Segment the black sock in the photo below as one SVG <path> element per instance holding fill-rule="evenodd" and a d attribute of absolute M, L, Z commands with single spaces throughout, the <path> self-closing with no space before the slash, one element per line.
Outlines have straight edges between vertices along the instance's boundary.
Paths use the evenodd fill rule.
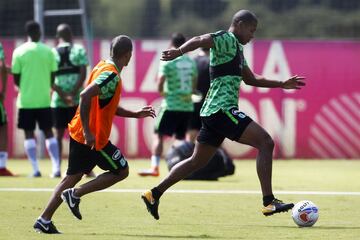
<path fill-rule="evenodd" d="M 153 187 L 155 188 L 151 189 L 152 194 L 155 199 L 158 200 L 159 200 L 163 193 L 159 191 L 157 187 Z"/>
<path fill-rule="evenodd" d="M 264 206 L 268 206 L 275 198 L 273 194 L 267 196 L 263 196 L 263 204 Z"/>

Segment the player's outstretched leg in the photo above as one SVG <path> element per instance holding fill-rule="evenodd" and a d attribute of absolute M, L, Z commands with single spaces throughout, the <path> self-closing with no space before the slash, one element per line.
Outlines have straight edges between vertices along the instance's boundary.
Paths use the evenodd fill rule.
<path fill-rule="evenodd" d="M 61 234 L 61 232 L 59 232 L 55 226 L 52 221 L 46 222 L 46 223 L 41 220 L 42 219 L 37 219 L 34 225 L 33 226 L 34 230 L 39 233 L 54 234 Z"/>
<path fill-rule="evenodd" d="M 82 216 L 79 209 L 80 199 L 79 197 L 74 196 L 74 188 L 70 188 L 72 189 L 67 189 L 62 192 L 61 196 L 62 200 L 66 203 L 73 214 L 74 216 L 80 220 L 82 219 Z"/>
<path fill-rule="evenodd" d="M 265 216 L 269 216 L 275 214 L 275 213 L 286 212 L 294 207 L 294 204 L 292 203 L 285 203 L 282 201 L 278 199 L 274 198 L 271 202 L 271 203 L 266 206 L 265 206 L 262 208 L 262 212 Z"/>
<path fill-rule="evenodd" d="M 158 209 L 159 201 L 154 198 L 151 190 L 146 190 L 141 196 L 141 197 L 146 205 L 148 211 L 157 221 L 159 218 Z"/>

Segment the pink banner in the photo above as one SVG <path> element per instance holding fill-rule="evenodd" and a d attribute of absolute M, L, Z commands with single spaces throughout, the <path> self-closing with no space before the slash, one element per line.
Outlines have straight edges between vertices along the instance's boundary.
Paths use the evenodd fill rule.
<path fill-rule="evenodd" d="M 245 112 L 266 129 L 276 142 L 275 158 L 348 158 L 355 159 L 360 157 L 360 69 L 357 65 L 360 54 L 360 42 L 339 41 L 256 41 L 245 47 L 245 55 L 251 68 L 257 73 L 272 79 L 283 80 L 295 74 L 306 77 L 307 86 L 300 91 L 286 91 L 279 89 L 271 89 L 255 88 L 242 84 L 239 105 L 241 110 Z M 152 40 L 136 40 L 133 57 L 130 64 L 122 73 L 123 83 L 123 92 L 120 105 L 131 109 L 135 109 L 148 104 L 158 107 L 161 99 L 156 90 L 155 80 L 161 51 L 168 47 L 168 41 Z M 150 119 L 141 120 L 117 118 L 114 123 L 111 139 L 113 143 L 119 146 L 128 157 L 149 157 L 154 120 Z M 16 93 L 11 76 L 9 80 L 5 106 L 8 112 L 9 124 L 9 137 L 10 153 L 12 157 L 24 156 L 23 147 L 23 133 L 17 129 L 16 110 L 15 103 Z M 224 146 L 234 158 L 245 158 L 254 157 L 256 153 L 253 148 L 225 140 Z M 100 59 L 108 57 L 110 40 L 98 40 L 93 42 L 94 64 Z M 0 40 L 5 47 L 6 60 L 7 64 L 11 64 L 11 55 L 17 40 Z M 53 45 L 53 41 L 48 41 L 49 45 Z"/>

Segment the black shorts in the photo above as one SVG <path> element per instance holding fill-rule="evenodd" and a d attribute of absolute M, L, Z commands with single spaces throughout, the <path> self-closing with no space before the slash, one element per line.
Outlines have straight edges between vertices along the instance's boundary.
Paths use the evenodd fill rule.
<path fill-rule="evenodd" d="M 186 130 L 187 132 L 188 122 L 192 112 L 176 111 L 161 110 L 157 119 L 155 126 L 155 133 L 157 133 L 163 135 L 171 136 L 175 135 L 175 138 L 180 140 L 185 138 Z"/>
<path fill-rule="evenodd" d="M 253 120 L 244 113 L 239 111 L 237 108 L 232 108 L 227 111 L 221 110 L 207 117 L 201 117 L 203 125 L 196 140 L 200 143 L 214 146 L 219 147 L 225 138 L 235 141 L 239 139 L 246 128 Z"/>
<path fill-rule="evenodd" d="M 127 162 L 119 149 L 109 141 L 104 148 L 99 151 L 97 151 L 84 144 L 79 143 L 70 137 L 69 152 L 69 159 L 68 164 L 67 175 L 72 175 L 80 173 L 89 173 L 97 164 L 101 169 L 110 171 L 111 172 L 117 174 L 122 170 L 126 169 L 128 166 Z"/>
<path fill-rule="evenodd" d="M 31 131 L 35 130 L 36 124 L 37 122 L 38 124 L 40 129 L 43 130 L 47 130 L 52 128 L 52 119 L 51 108 L 49 107 L 50 108 L 46 108 L 26 109 L 20 108 L 18 112 L 18 128 Z"/>
<path fill-rule="evenodd" d="M 57 129 L 63 129 L 67 128 L 69 122 L 71 121 L 75 114 L 77 109 L 77 106 L 74 106 L 74 107 L 52 108 L 53 123 L 53 127 L 54 127 Z"/>
<path fill-rule="evenodd" d="M 194 112 L 192 112 L 190 119 L 188 123 L 188 130 L 197 130 L 199 131 L 201 129 L 202 125 L 200 114 L 201 106 L 202 108 L 202 103 L 200 104 L 194 104 Z"/>
<path fill-rule="evenodd" d="M 7 124 L 7 116 L 3 103 L 0 102 L 0 126 L 3 126 Z"/>

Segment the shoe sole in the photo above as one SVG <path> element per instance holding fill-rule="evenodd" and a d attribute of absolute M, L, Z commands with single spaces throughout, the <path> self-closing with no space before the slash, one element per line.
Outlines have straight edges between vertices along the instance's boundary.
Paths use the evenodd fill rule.
<path fill-rule="evenodd" d="M 271 212 L 267 213 L 263 213 L 263 215 L 268 216 L 270 216 L 274 214 L 283 212 L 287 212 L 293 208 L 295 206 L 293 205 L 289 205 L 289 207 L 287 208 L 285 208 L 281 210 Z"/>
<path fill-rule="evenodd" d="M 157 177 L 160 175 L 146 174 L 139 174 L 141 173 L 137 174 L 142 177 Z"/>
<path fill-rule="evenodd" d="M 39 233 L 40 234 L 44 233 L 41 229 L 37 228 L 34 228 L 35 232 Z"/>
<path fill-rule="evenodd" d="M 154 216 L 151 211 L 151 207 L 149 206 L 152 206 L 149 202 L 145 196 L 141 196 L 141 197 L 144 202 L 146 206 L 147 210 L 151 215 L 152 217 L 153 215 L 154 219 L 159 220 L 159 217 Z"/>
<path fill-rule="evenodd" d="M 158 177 L 160 175 L 158 172 L 157 174 L 151 173 L 143 173 L 139 172 L 138 175 L 141 176 L 145 177 L 148 176 Z"/>

